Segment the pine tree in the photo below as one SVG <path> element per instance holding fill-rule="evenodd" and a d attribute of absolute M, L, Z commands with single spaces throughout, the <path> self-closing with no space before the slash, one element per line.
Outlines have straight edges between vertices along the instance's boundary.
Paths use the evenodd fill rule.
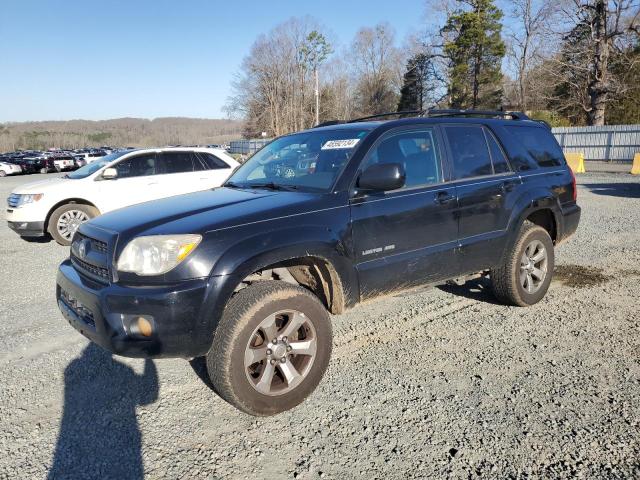
<path fill-rule="evenodd" d="M 458 9 L 450 15 L 441 32 L 445 37 L 444 51 L 449 60 L 449 95 L 451 108 L 498 108 L 502 101 L 502 79 L 501 64 L 506 50 L 501 35 L 503 14 L 491 0 L 458 0 L 472 8 L 469 9 Z"/>
<path fill-rule="evenodd" d="M 430 95 L 437 87 L 437 77 L 434 64 L 431 57 L 424 53 L 418 53 L 409 59 L 404 77 L 404 81 L 398 106 L 398 111 L 417 110 L 423 110 L 429 107 Z"/>

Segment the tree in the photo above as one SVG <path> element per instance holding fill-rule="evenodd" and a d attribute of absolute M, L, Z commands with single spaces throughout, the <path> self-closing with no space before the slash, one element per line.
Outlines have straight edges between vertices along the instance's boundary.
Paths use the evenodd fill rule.
<path fill-rule="evenodd" d="M 541 62 L 544 51 L 549 48 L 549 25 L 555 18 L 558 11 L 557 2 L 546 0 L 512 0 L 510 3 L 511 9 L 509 13 L 512 20 L 510 24 L 508 58 L 513 62 L 515 74 L 517 101 L 518 108 L 523 111 L 528 110 L 531 85 L 539 79 L 529 74 L 532 68 Z"/>
<path fill-rule="evenodd" d="M 394 111 L 397 105 L 400 80 L 401 58 L 400 52 L 395 46 L 395 34 L 389 24 L 381 23 L 372 28 L 363 28 L 358 31 L 351 46 L 352 54 L 352 62 L 356 86 L 355 91 L 355 99 L 357 114 L 362 115 L 369 115 Z"/>
<path fill-rule="evenodd" d="M 408 60 L 403 85 L 400 94 L 400 100 L 398 104 L 398 111 L 415 110 L 423 110 L 434 104 L 433 93 L 437 90 L 439 80 L 432 56 L 422 52 L 414 55 Z"/>
<path fill-rule="evenodd" d="M 503 14 L 495 5 L 492 0 L 459 0 L 458 4 L 465 4 L 467 9 L 459 8 L 448 15 L 447 21 L 441 32 L 446 39 L 443 48 L 449 63 L 449 102 L 452 108 L 497 108 L 502 104 L 502 81 L 501 63 L 505 53 L 505 45 L 501 37 L 501 21 Z"/>
<path fill-rule="evenodd" d="M 607 122 L 606 115 L 608 105 L 626 95 L 633 90 L 633 85 L 628 83 L 631 77 L 624 74 L 631 71 L 638 58 L 634 55 L 629 55 L 637 38 L 640 4 L 639 0 L 614 0 L 610 2 L 605 0 L 573 0 L 572 9 L 564 12 L 571 21 L 571 27 L 568 33 L 564 34 L 560 51 L 549 63 L 549 73 L 556 77 L 553 97 L 550 102 L 551 107 L 567 113 L 574 123 L 594 125 L 603 125 Z"/>
<path fill-rule="evenodd" d="M 319 33 L 317 30 L 313 30 L 307 37 L 301 48 L 301 54 L 304 58 L 304 62 L 309 65 L 310 69 L 314 72 L 314 76 L 315 86 L 314 90 L 315 98 L 315 123 L 318 124 L 320 116 L 320 106 L 319 75 L 318 71 L 320 64 L 324 62 L 333 51 L 331 46 L 323 34 Z"/>

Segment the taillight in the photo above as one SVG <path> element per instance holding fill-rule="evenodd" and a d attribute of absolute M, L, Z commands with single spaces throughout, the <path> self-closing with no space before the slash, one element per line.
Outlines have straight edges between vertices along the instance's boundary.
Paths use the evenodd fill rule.
<path fill-rule="evenodd" d="M 572 186 L 573 191 L 572 193 L 574 203 L 576 200 L 577 202 L 577 191 L 576 178 L 575 174 L 571 168 L 569 168 L 570 174 L 571 172 L 572 182 Z"/>

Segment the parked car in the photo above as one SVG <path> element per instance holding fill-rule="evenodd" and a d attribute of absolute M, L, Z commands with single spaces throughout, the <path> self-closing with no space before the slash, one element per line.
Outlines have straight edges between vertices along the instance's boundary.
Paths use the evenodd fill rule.
<path fill-rule="evenodd" d="M 20 167 L 20 173 L 26 174 L 29 173 L 33 173 L 32 168 L 27 162 L 25 157 L 11 157 L 13 158 L 8 158 L 0 161 Z"/>
<path fill-rule="evenodd" d="M 104 157 L 60 178 L 27 184 L 16 188 L 8 199 L 7 219 L 9 227 L 24 237 L 37 237 L 49 234 L 60 244 L 69 245 L 76 230 L 80 224 L 102 213 L 138 203 L 216 187 L 220 185 L 239 164 L 221 150 L 203 149 L 147 149 L 115 153 Z"/>
<path fill-rule="evenodd" d="M 58 154 L 52 157 L 55 166 L 55 170 L 59 172 L 63 171 L 67 171 L 76 169 L 76 164 L 73 156 L 69 155 L 62 155 Z"/>
<path fill-rule="evenodd" d="M 83 153 L 84 158 L 87 163 L 91 163 L 107 155 L 108 154 L 104 151 L 100 150 L 101 151 L 92 151 Z"/>
<path fill-rule="evenodd" d="M 41 157 L 35 157 L 27 158 L 27 160 L 34 172 L 45 173 L 49 173 L 57 171 L 53 158 L 40 156 Z"/>
<path fill-rule="evenodd" d="M 554 269 L 554 246 L 575 233 L 580 217 L 574 176 L 549 128 L 520 114 L 500 112 L 431 111 L 428 118 L 358 121 L 315 128 L 275 139 L 243 164 L 221 188 L 125 208 L 81 225 L 71 247 L 70 257 L 60 265 L 57 277 L 57 300 L 64 317 L 87 338 L 120 355 L 140 357 L 204 357 L 213 389 L 236 408 L 253 415 L 270 415 L 295 407 L 317 387 L 328 364 L 332 347 L 331 317 L 362 301 L 418 285 L 476 274 L 488 275 L 497 298 L 508 305 L 529 306 L 541 300 L 549 287 Z"/>
<path fill-rule="evenodd" d="M 20 166 L 13 163 L 5 162 L 0 162 L 0 177 L 4 177 L 8 175 L 13 175 L 22 173 L 22 169 Z"/>

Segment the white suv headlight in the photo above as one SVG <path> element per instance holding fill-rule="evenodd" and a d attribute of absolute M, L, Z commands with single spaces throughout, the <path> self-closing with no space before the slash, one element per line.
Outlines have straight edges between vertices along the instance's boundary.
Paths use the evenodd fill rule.
<path fill-rule="evenodd" d="M 122 252 L 117 263 L 117 270 L 121 272 L 131 272 L 143 276 L 161 275 L 170 271 L 183 261 L 197 246 L 202 239 L 201 235 L 191 234 L 167 235 L 144 236 L 135 238 L 128 243 Z"/>
<path fill-rule="evenodd" d="M 44 194 L 40 193 L 36 194 L 17 194 L 17 204 L 14 206 L 17 208 L 27 204 L 33 203 L 37 202 L 43 198 Z"/>

